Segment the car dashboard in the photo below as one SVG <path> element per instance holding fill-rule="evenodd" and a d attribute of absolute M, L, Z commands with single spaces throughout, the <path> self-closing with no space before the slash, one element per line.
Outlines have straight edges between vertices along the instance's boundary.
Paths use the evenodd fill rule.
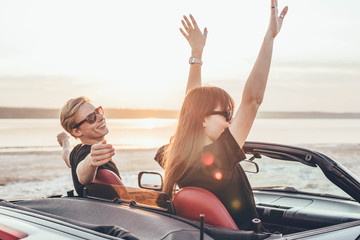
<path fill-rule="evenodd" d="M 269 231 L 275 233 L 289 234 L 343 223 L 360 220 L 360 205 L 356 201 L 320 196 L 316 196 L 299 193 L 290 193 L 275 191 L 254 190 L 254 195 L 258 214 L 263 223 L 264 227 Z"/>

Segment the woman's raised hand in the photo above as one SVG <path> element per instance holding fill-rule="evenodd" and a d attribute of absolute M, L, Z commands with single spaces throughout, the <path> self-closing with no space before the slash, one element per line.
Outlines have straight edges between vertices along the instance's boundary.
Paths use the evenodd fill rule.
<path fill-rule="evenodd" d="M 207 28 L 204 28 L 203 34 L 197 24 L 193 16 L 190 14 L 189 16 L 191 20 L 191 24 L 189 20 L 186 16 L 183 16 L 183 20 L 181 21 L 184 28 L 184 31 L 181 27 L 180 30 L 183 35 L 187 40 L 192 50 L 192 56 L 201 59 L 201 56 L 206 42 L 207 36 Z"/>
<path fill-rule="evenodd" d="M 282 26 L 283 21 L 285 16 L 286 16 L 288 10 L 288 6 L 284 7 L 279 16 L 278 11 L 278 4 L 277 0 L 271 0 L 271 13 L 270 20 L 268 28 L 267 35 L 273 37 L 271 38 L 275 38 L 279 32 Z"/>

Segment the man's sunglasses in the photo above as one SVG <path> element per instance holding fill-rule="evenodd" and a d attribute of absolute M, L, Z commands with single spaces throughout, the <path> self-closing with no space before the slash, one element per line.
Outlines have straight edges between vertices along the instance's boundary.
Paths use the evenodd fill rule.
<path fill-rule="evenodd" d="M 226 111 L 214 111 L 209 115 L 221 115 L 225 117 L 227 122 L 230 122 L 231 118 L 232 120 L 233 114 L 233 110 L 228 110 Z"/>
<path fill-rule="evenodd" d="M 75 125 L 74 124 L 74 128 L 79 128 L 84 122 L 88 122 L 89 124 L 93 124 L 95 123 L 97 119 L 96 114 L 103 115 L 104 115 L 104 111 L 100 105 L 99 107 L 95 109 L 93 113 L 91 113 L 83 120 Z"/>

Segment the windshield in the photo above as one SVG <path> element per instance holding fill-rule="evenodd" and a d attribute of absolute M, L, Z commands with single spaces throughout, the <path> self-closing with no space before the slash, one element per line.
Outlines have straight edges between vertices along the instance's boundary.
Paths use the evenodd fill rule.
<path fill-rule="evenodd" d="M 339 188 L 329 180 L 328 180 L 319 167 L 311 167 L 298 162 L 273 159 L 262 155 L 262 158 L 255 160 L 259 167 L 259 171 L 257 174 L 251 173 L 246 173 L 251 184 L 252 188 L 269 188 L 274 187 L 274 190 L 284 189 L 286 187 L 290 187 L 294 188 L 298 191 L 302 191 L 317 194 L 327 194 L 350 198 L 352 198 Z M 249 154 L 248 158 L 251 158 Z"/>

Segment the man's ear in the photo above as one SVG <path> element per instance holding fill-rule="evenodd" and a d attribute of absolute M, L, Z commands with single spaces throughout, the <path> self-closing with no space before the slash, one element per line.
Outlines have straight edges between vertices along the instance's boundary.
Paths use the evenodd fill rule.
<path fill-rule="evenodd" d="M 70 130 L 72 131 L 71 132 L 72 136 L 75 136 L 73 137 L 78 138 L 82 136 L 81 131 L 79 129 L 75 128 Z"/>

